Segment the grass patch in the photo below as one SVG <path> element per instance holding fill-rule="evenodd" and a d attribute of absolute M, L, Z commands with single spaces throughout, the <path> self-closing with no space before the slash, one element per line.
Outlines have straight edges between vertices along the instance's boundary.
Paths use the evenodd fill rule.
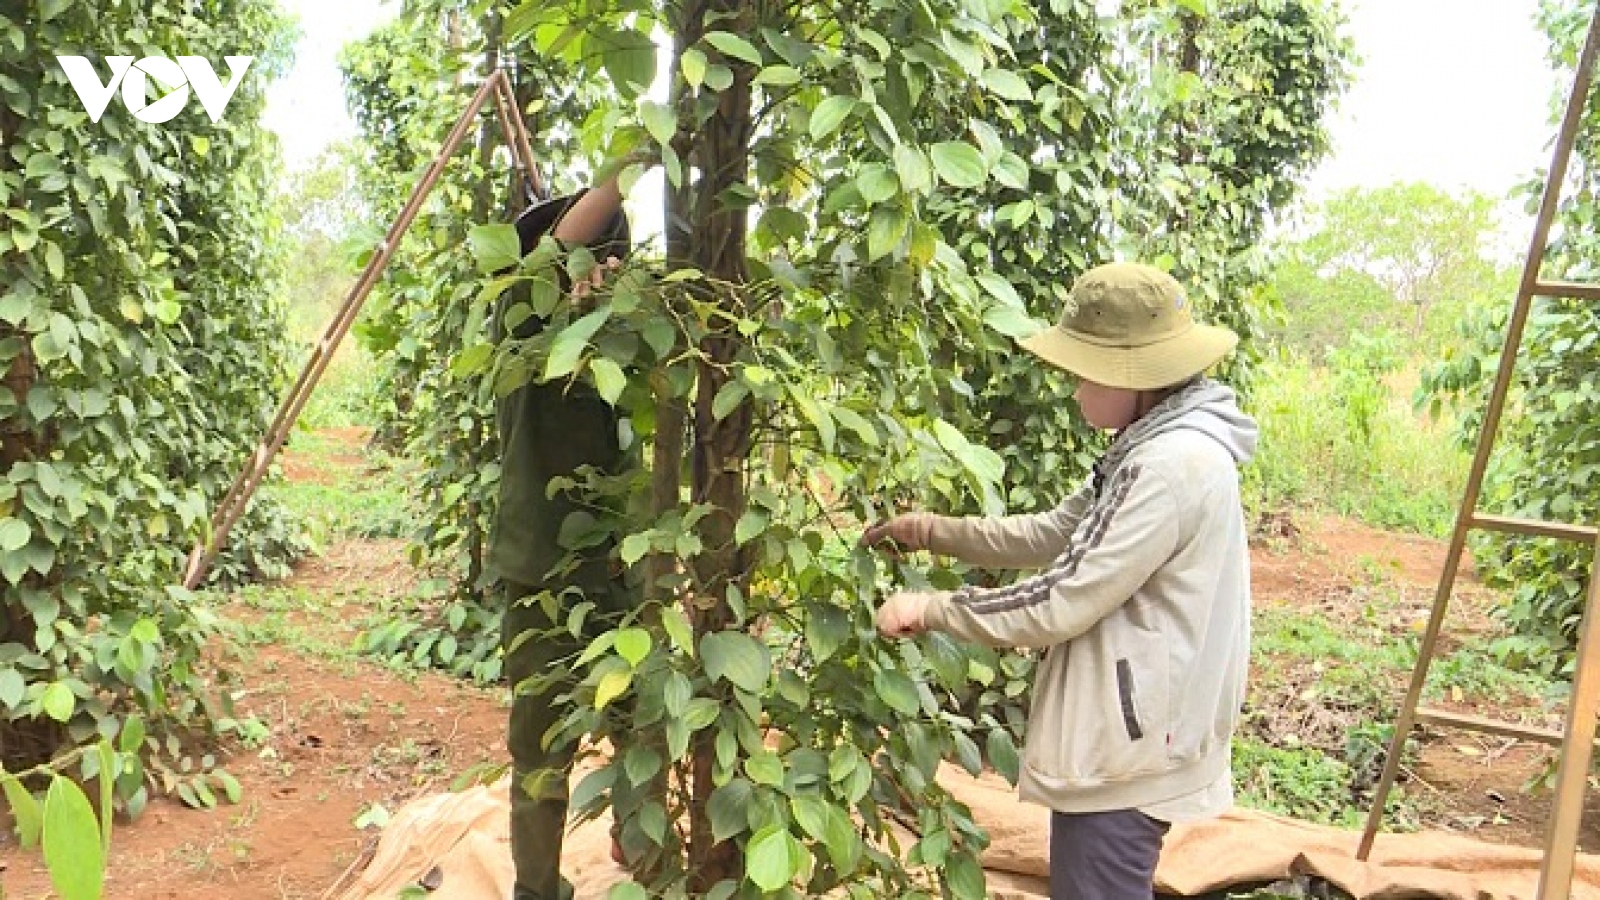
<path fill-rule="evenodd" d="M 1318 366 L 1289 356 L 1264 362 L 1250 406 L 1263 429 L 1258 457 L 1245 470 L 1247 504 L 1256 511 L 1296 507 L 1338 513 L 1376 526 L 1442 537 L 1449 533 L 1471 458 L 1455 444 L 1452 421 L 1434 421 L 1413 411 L 1409 400 L 1391 385 L 1406 379 L 1352 362 Z"/>
<path fill-rule="evenodd" d="M 299 655 L 333 664 L 340 674 L 347 676 L 358 674 L 362 665 L 377 664 L 407 680 L 414 680 L 421 668 L 392 660 L 375 659 L 360 648 L 359 636 L 368 629 L 387 620 L 386 614 L 360 592 L 340 593 L 314 593 L 303 587 L 276 585 L 272 586 L 250 585 L 233 594 L 233 601 L 246 608 L 244 613 L 229 616 L 238 631 L 236 637 L 247 647 L 272 646 L 292 651 Z"/>
<path fill-rule="evenodd" d="M 1234 746 L 1235 788 L 1240 805 L 1339 827 L 1360 827 L 1367 815 L 1402 696 L 1417 657 L 1419 634 L 1393 625 L 1401 619 L 1401 595 L 1387 579 L 1374 576 L 1371 583 L 1354 586 L 1349 618 L 1334 618 L 1316 611 L 1287 607 L 1258 608 L 1253 616 L 1253 675 L 1247 712 Z M 1425 702 L 1448 701 L 1499 710 L 1502 717 L 1512 710 L 1543 710 L 1561 687 L 1534 673 L 1506 667 L 1493 652 L 1487 636 L 1474 636 L 1434 661 L 1424 695 Z M 1435 810 L 1433 797 L 1409 795 L 1398 785 L 1387 800 L 1385 827 L 1413 831 Z M 1414 740 L 1406 746 L 1407 765 L 1413 765 L 1420 747 Z"/>
<path fill-rule="evenodd" d="M 1297 700 L 1308 703 L 1317 702 L 1331 710 L 1391 718 L 1398 699 L 1387 676 L 1400 677 L 1412 670 L 1417 655 L 1414 641 L 1395 637 L 1374 623 L 1344 624 L 1313 612 L 1274 607 L 1256 611 L 1253 645 L 1263 686 L 1273 689 L 1294 688 Z"/>
<path fill-rule="evenodd" d="M 379 367 L 369 354 L 357 345 L 353 338 L 347 338 L 328 366 L 301 414 L 299 422 L 303 427 L 320 428 L 358 426 L 371 424 L 376 418 L 375 406 L 376 398 L 375 387 L 379 381 Z"/>
<path fill-rule="evenodd" d="M 1278 747 L 1252 738 L 1237 738 L 1233 746 L 1233 761 L 1237 802 L 1242 806 L 1311 822 L 1347 828 L 1361 827 L 1367 813 L 1368 801 L 1359 795 L 1355 770 L 1347 761 L 1309 747 Z M 1392 792 L 1391 812 L 1403 812 L 1404 799 L 1399 790 Z"/>
<path fill-rule="evenodd" d="M 1508 707 L 1546 707 L 1562 697 L 1568 686 L 1565 682 L 1551 680 L 1535 670 L 1519 670 L 1507 666 L 1498 659 L 1489 642 L 1476 636 L 1448 654 L 1436 658 L 1430 669 L 1429 681 L 1424 690 L 1424 700 L 1434 700 L 1448 695 L 1457 702 L 1466 697 L 1491 698 Z"/>
<path fill-rule="evenodd" d="M 350 444 L 313 431 L 297 430 L 292 437 L 293 464 L 302 476 L 273 485 L 269 488 L 300 521 L 304 522 L 314 542 L 324 546 L 332 537 L 341 535 L 368 538 L 408 536 L 415 527 L 417 519 L 407 500 L 405 462 L 369 449 L 354 449 Z M 353 467 L 349 454 L 360 453 L 361 461 Z"/>
<path fill-rule="evenodd" d="M 235 620 L 240 627 L 242 640 L 252 646 L 272 645 L 292 650 L 299 654 L 337 664 L 346 672 L 353 672 L 355 663 L 362 656 L 355 649 L 354 632 L 349 631 L 343 615 L 344 602 L 340 598 L 316 596 L 302 588 L 250 585 L 235 593 L 235 599 L 250 610 L 250 614 Z"/>
<path fill-rule="evenodd" d="M 1234 743 L 1235 788 L 1239 805 L 1338 827 L 1359 827 L 1368 812 L 1400 697 L 1399 686 L 1415 661 L 1415 642 L 1393 634 L 1380 624 L 1390 604 L 1386 593 L 1374 590 L 1352 621 L 1339 621 L 1316 612 L 1286 607 L 1258 609 L 1253 617 L 1253 677 L 1246 716 Z M 1390 797 L 1386 819 L 1390 827 L 1415 828 L 1422 810 L 1398 789 Z"/>
<path fill-rule="evenodd" d="M 375 390 L 380 376 L 378 364 L 352 334 L 347 334 L 334 354 L 299 418 L 299 425 L 310 428 L 322 428 L 370 425 L 376 420 Z M 291 304 L 288 325 L 290 340 L 300 351 L 292 359 L 292 370 L 298 375 L 310 358 L 314 347 L 322 338 L 328 324 L 337 312 L 339 299 L 331 296 L 325 301 L 308 301 Z"/>

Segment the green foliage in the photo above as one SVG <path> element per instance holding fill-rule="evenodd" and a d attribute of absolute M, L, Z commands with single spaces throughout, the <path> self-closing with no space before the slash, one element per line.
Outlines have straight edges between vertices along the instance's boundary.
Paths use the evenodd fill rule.
<path fill-rule="evenodd" d="M 1584 301 L 1537 299 L 1522 339 L 1522 349 L 1480 506 L 1489 511 L 1533 519 L 1590 523 L 1600 518 L 1600 382 L 1594 376 L 1600 365 L 1600 306 Z M 1501 612 L 1516 634 L 1499 648 L 1505 658 L 1549 672 L 1570 671 L 1593 558 L 1592 546 L 1549 540 L 1486 535 L 1474 541 L 1474 560 L 1488 582 L 1513 588 L 1512 598 Z M 1589 224 L 1595 219 L 1596 136 L 1600 134 L 1600 108 L 1591 95 L 1583 116 L 1544 275 L 1578 281 L 1594 280 L 1600 265 L 1600 247 Z M 1462 440 L 1475 442 L 1505 334 L 1508 308 L 1483 311 L 1461 324 L 1466 345 L 1428 373 L 1423 385 L 1437 403 L 1454 402 L 1464 409 Z M 1571 73 L 1592 12 L 1582 4 L 1552 0 L 1541 5 L 1541 24 L 1551 40 L 1551 61 L 1562 72 Z M 1542 185 L 1533 181 L 1523 191 L 1535 197 Z"/>
<path fill-rule="evenodd" d="M 1468 454 L 1452 441 L 1453 420 L 1418 414 L 1404 396 L 1405 372 L 1394 371 L 1393 339 L 1369 339 L 1359 334 L 1351 344 L 1330 355 L 1324 365 L 1314 365 L 1292 356 L 1274 355 L 1260 368 L 1257 391 L 1249 405 L 1262 427 L 1261 451 L 1245 472 L 1246 504 L 1257 511 L 1296 507 L 1331 511 L 1384 528 L 1396 528 L 1441 537 L 1447 534 L 1459 504 L 1469 462 Z"/>
<path fill-rule="evenodd" d="M 1600 393 L 1589 374 L 1600 368 L 1600 326 L 1593 305 L 1578 301 L 1535 301 L 1515 379 L 1480 504 L 1483 509 L 1525 518 L 1563 522 L 1592 522 L 1600 512 L 1592 485 L 1600 475 L 1600 437 L 1593 414 L 1600 411 Z M 1517 634 L 1499 648 L 1506 657 L 1551 673 L 1570 668 L 1593 555 L 1592 547 L 1553 540 L 1479 535 L 1473 540 L 1474 562 L 1488 583 L 1513 589 L 1512 599 L 1501 612 Z M 1438 400 L 1451 400 L 1466 410 L 1460 439 L 1464 448 L 1475 442 L 1504 331 L 1506 310 L 1481 315 L 1464 329 L 1480 342 L 1429 371 L 1423 386 Z"/>
<path fill-rule="evenodd" d="M 1303 238 L 1284 240 L 1272 287 L 1283 307 L 1283 327 L 1273 343 L 1314 358 L 1356 333 L 1394 332 L 1407 337 L 1408 355 L 1422 354 L 1435 359 L 1440 348 L 1457 342 L 1457 322 L 1471 311 L 1508 303 L 1515 291 L 1516 275 L 1495 247 L 1496 201 L 1487 195 L 1468 191 L 1457 196 L 1426 183 L 1410 182 L 1369 189 L 1351 188 L 1336 193 L 1310 213 Z"/>
<path fill-rule="evenodd" d="M 1255 615 L 1252 649 L 1255 670 L 1244 728 L 1234 743 L 1235 788 L 1243 805 L 1322 823 L 1351 826 L 1365 817 L 1392 727 L 1375 724 L 1393 719 L 1397 683 L 1415 662 L 1416 646 L 1413 636 L 1394 633 L 1387 618 L 1394 614 L 1392 598 L 1368 593 L 1361 622 L 1333 621 L 1323 616 L 1281 606 L 1263 606 Z M 1415 801 L 1398 792 L 1390 796 L 1389 821 L 1415 824 Z M 1406 742 L 1407 757 L 1418 752 L 1414 741 Z"/>
<path fill-rule="evenodd" d="M 116 780 L 115 801 L 133 815 L 152 792 L 173 791 L 198 804 L 223 777 L 201 747 L 222 729 L 227 702 L 212 671 L 219 632 L 214 618 L 176 585 L 184 557 L 262 431 L 283 380 L 283 310 L 274 290 L 281 265 L 269 189 L 276 146 L 258 124 L 267 81 L 286 59 L 289 30 L 274 4 L 255 0 L 233 4 L 227 17 L 197 17 L 188 3 L 105 4 L 60 0 L 43 4 L 8 4 L 0 16 L 0 211 L 0 504 L 0 741 L 7 767 L 25 768 L 106 736 L 133 758 Z M 178 49 L 217 61 L 248 46 L 257 58 L 219 123 L 195 108 L 158 127 L 140 123 L 117 101 L 94 123 L 54 57 L 102 48 L 111 34 L 128 54 L 161 56 Z M 257 500 L 211 571 L 220 584 L 279 572 L 302 545 L 278 504 Z M 53 807 L 66 823 L 77 819 L 77 802 L 58 784 Z M 88 882 L 60 889 L 82 896 Z"/>
<path fill-rule="evenodd" d="M 1442 536 L 1449 531 L 1464 483 L 1468 456 L 1446 438 L 1456 423 L 1437 403 L 1426 418 L 1408 410 L 1405 395 L 1414 371 L 1458 350 L 1463 340 L 1454 336 L 1461 321 L 1501 303 L 1514 291 L 1511 271 L 1499 265 L 1490 245 L 1495 225 L 1493 200 L 1481 194 L 1452 195 L 1424 183 L 1402 183 L 1381 188 L 1343 190 L 1313 211 L 1304 236 L 1284 242 L 1269 294 L 1280 306 L 1281 323 L 1270 342 L 1275 354 L 1261 372 L 1268 376 L 1254 401 L 1265 431 L 1262 451 L 1250 475 L 1253 504 L 1274 508 L 1291 503 L 1336 511 L 1376 525 Z"/>
<path fill-rule="evenodd" d="M 297 479 L 270 486 L 266 492 L 283 503 L 291 516 L 305 528 L 312 544 L 320 549 L 340 535 L 366 538 L 397 538 L 409 536 L 415 527 L 415 514 L 409 505 L 406 486 L 416 464 L 389 456 L 379 448 L 352 444 L 323 433 L 303 429 L 292 434 L 287 450 L 302 473 Z M 361 463 L 359 480 L 345 477 L 352 455 L 358 455 Z"/>
<path fill-rule="evenodd" d="M 1306 821 L 1349 828 L 1359 827 L 1365 820 L 1365 807 L 1352 789 L 1353 773 L 1348 763 L 1312 748 L 1282 748 L 1264 744 L 1248 738 L 1235 739 L 1233 767 L 1242 783 L 1237 787 L 1241 805 Z"/>
<path fill-rule="evenodd" d="M 474 193 L 496 169 L 463 167 L 419 225 L 364 337 L 396 365 L 394 431 L 429 467 L 422 493 L 433 518 L 421 551 L 464 612 L 448 623 L 401 621 L 368 636 L 383 654 L 413 653 L 494 623 L 472 555 L 492 506 L 495 468 L 483 439 L 493 399 L 528 382 L 585 381 L 616 407 L 632 450 L 688 449 L 618 478 L 581 471 L 549 485 L 586 501 L 560 530 L 572 554 L 614 538 L 621 562 L 647 572 L 652 600 L 539 681 L 557 688 L 566 719 L 550 741 L 607 736 L 620 751 L 574 789 L 573 808 L 585 816 L 613 807 L 627 856 L 655 872 L 652 891 L 728 897 L 847 891 L 851 896 L 981 897 L 983 835 L 932 777 L 943 758 L 1015 776 L 1031 658 L 973 651 L 941 638 L 886 644 L 871 629 L 873 598 L 890 585 L 953 587 L 988 574 L 906 565 L 891 573 L 854 545 L 854 524 L 906 505 L 992 513 L 1051 504 L 1086 472 L 1095 452 L 1049 375 L 1016 354 L 1014 341 L 1056 315 L 1073 275 L 1122 251 L 1168 264 L 1193 283 L 1198 307 L 1250 335 L 1259 230 L 1326 146 L 1320 118 L 1341 85 L 1348 52 L 1324 3 L 1267 1 L 1220 4 L 1210 17 L 1136 3 L 1103 20 L 1090 2 L 779 7 L 731 2 L 696 8 L 631 0 L 607 7 L 525 2 L 500 20 L 452 3 L 407 3 L 400 20 L 345 57 L 366 139 L 375 215 L 413 178 L 483 62 L 499 57 L 501 25 L 520 65 L 554 70 L 563 128 L 533 128 L 557 143 L 543 155 L 636 179 L 641 158 L 659 161 L 667 180 L 665 259 L 639 257 L 581 305 L 559 296 L 557 266 L 579 279 L 594 267 L 592 254 L 541 245 L 511 277 L 465 278 L 460 248 L 470 246 L 485 277 L 517 262 L 514 236 L 497 210 Z M 507 290 L 508 318 L 546 318 L 536 337 L 496 342 L 481 325 Z M 658 27 L 675 41 L 666 103 L 645 98 Z M 596 614 L 592 600 L 551 593 L 537 599 L 574 635 Z M 914 825 L 915 844 L 901 848 L 890 822 Z"/>
<path fill-rule="evenodd" d="M 1341 603 L 1360 616 L 1330 616 L 1282 604 L 1279 598 L 1263 597 L 1254 616 L 1252 681 L 1244 725 L 1234 745 L 1235 786 L 1241 805 L 1348 828 L 1359 824 L 1371 808 L 1372 793 L 1391 739 L 1399 695 L 1416 661 L 1419 633 L 1395 625 L 1411 616 L 1411 600 L 1378 572 L 1369 580 L 1356 582 Z M 1538 674 L 1513 669 L 1495 657 L 1489 636 L 1470 638 L 1435 661 L 1423 696 L 1424 702 L 1538 711 L 1549 706 L 1557 687 Z M 1386 822 L 1413 829 L 1432 806 L 1427 794 L 1390 793 Z M 1420 752 L 1421 740 L 1407 740 L 1403 750 L 1409 767 Z"/>
<path fill-rule="evenodd" d="M 134 735 L 143 731 L 138 719 L 129 719 L 127 725 L 131 730 L 115 744 L 104 738 L 63 755 L 51 763 L 13 774 L 0 767 L 0 783 L 18 844 L 25 850 L 38 846 L 56 894 L 64 900 L 99 900 L 104 894 L 105 862 L 109 855 L 115 797 L 118 783 L 143 781 L 140 739 Z M 78 780 L 98 782 L 98 807 L 92 804 Z M 28 784 L 43 782 L 45 789 L 36 793 Z"/>

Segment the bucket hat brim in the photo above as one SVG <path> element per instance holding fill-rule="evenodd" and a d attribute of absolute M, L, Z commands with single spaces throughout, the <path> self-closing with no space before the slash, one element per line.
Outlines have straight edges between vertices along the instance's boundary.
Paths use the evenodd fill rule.
<path fill-rule="evenodd" d="M 1179 333 L 1151 343 L 1133 347 L 1100 343 L 1058 324 L 1021 341 L 1021 346 L 1045 362 L 1079 377 L 1105 386 L 1134 390 L 1154 390 L 1181 383 L 1212 368 L 1237 346 L 1238 336 L 1229 329 L 1197 323 Z"/>

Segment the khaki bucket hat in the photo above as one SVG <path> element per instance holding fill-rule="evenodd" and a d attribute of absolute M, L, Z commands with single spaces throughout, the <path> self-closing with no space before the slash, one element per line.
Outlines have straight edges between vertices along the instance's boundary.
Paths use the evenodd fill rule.
<path fill-rule="evenodd" d="M 1211 368 L 1236 347 L 1239 338 L 1230 329 L 1195 323 L 1184 289 L 1172 276 L 1150 265 L 1114 262 L 1084 272 L 1075 283 L 1060 323 L 1020 342 L 1024 348 L 1050 364 L 1085 379 L 1107 386 L 1136 390 L 1153 390 L 1178 384 Z"/>

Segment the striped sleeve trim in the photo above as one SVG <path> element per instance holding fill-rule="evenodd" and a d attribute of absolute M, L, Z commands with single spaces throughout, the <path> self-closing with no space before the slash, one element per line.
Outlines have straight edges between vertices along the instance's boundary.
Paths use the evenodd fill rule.
<path fill-rule="evenodd" d="M 998 614 L 1035 606 L 1047 601 L 1056 585 L 1074 575 L 1087 554 L 1098 547 L 1108 531 L 1116 513 L 1126 499 L 1142 469 L 1141 465 L 1129 464 L 1119 471 L 1108 488 L 1104 501 L 1097 504 L 1080 528 L 1083 532 L 1083 540 L 1074 542 L 1068 553 L 1049 570 L 1004 588 L 988 590 L 970 588 L 954 593 L 953 600 L 978 614 Z"/>

